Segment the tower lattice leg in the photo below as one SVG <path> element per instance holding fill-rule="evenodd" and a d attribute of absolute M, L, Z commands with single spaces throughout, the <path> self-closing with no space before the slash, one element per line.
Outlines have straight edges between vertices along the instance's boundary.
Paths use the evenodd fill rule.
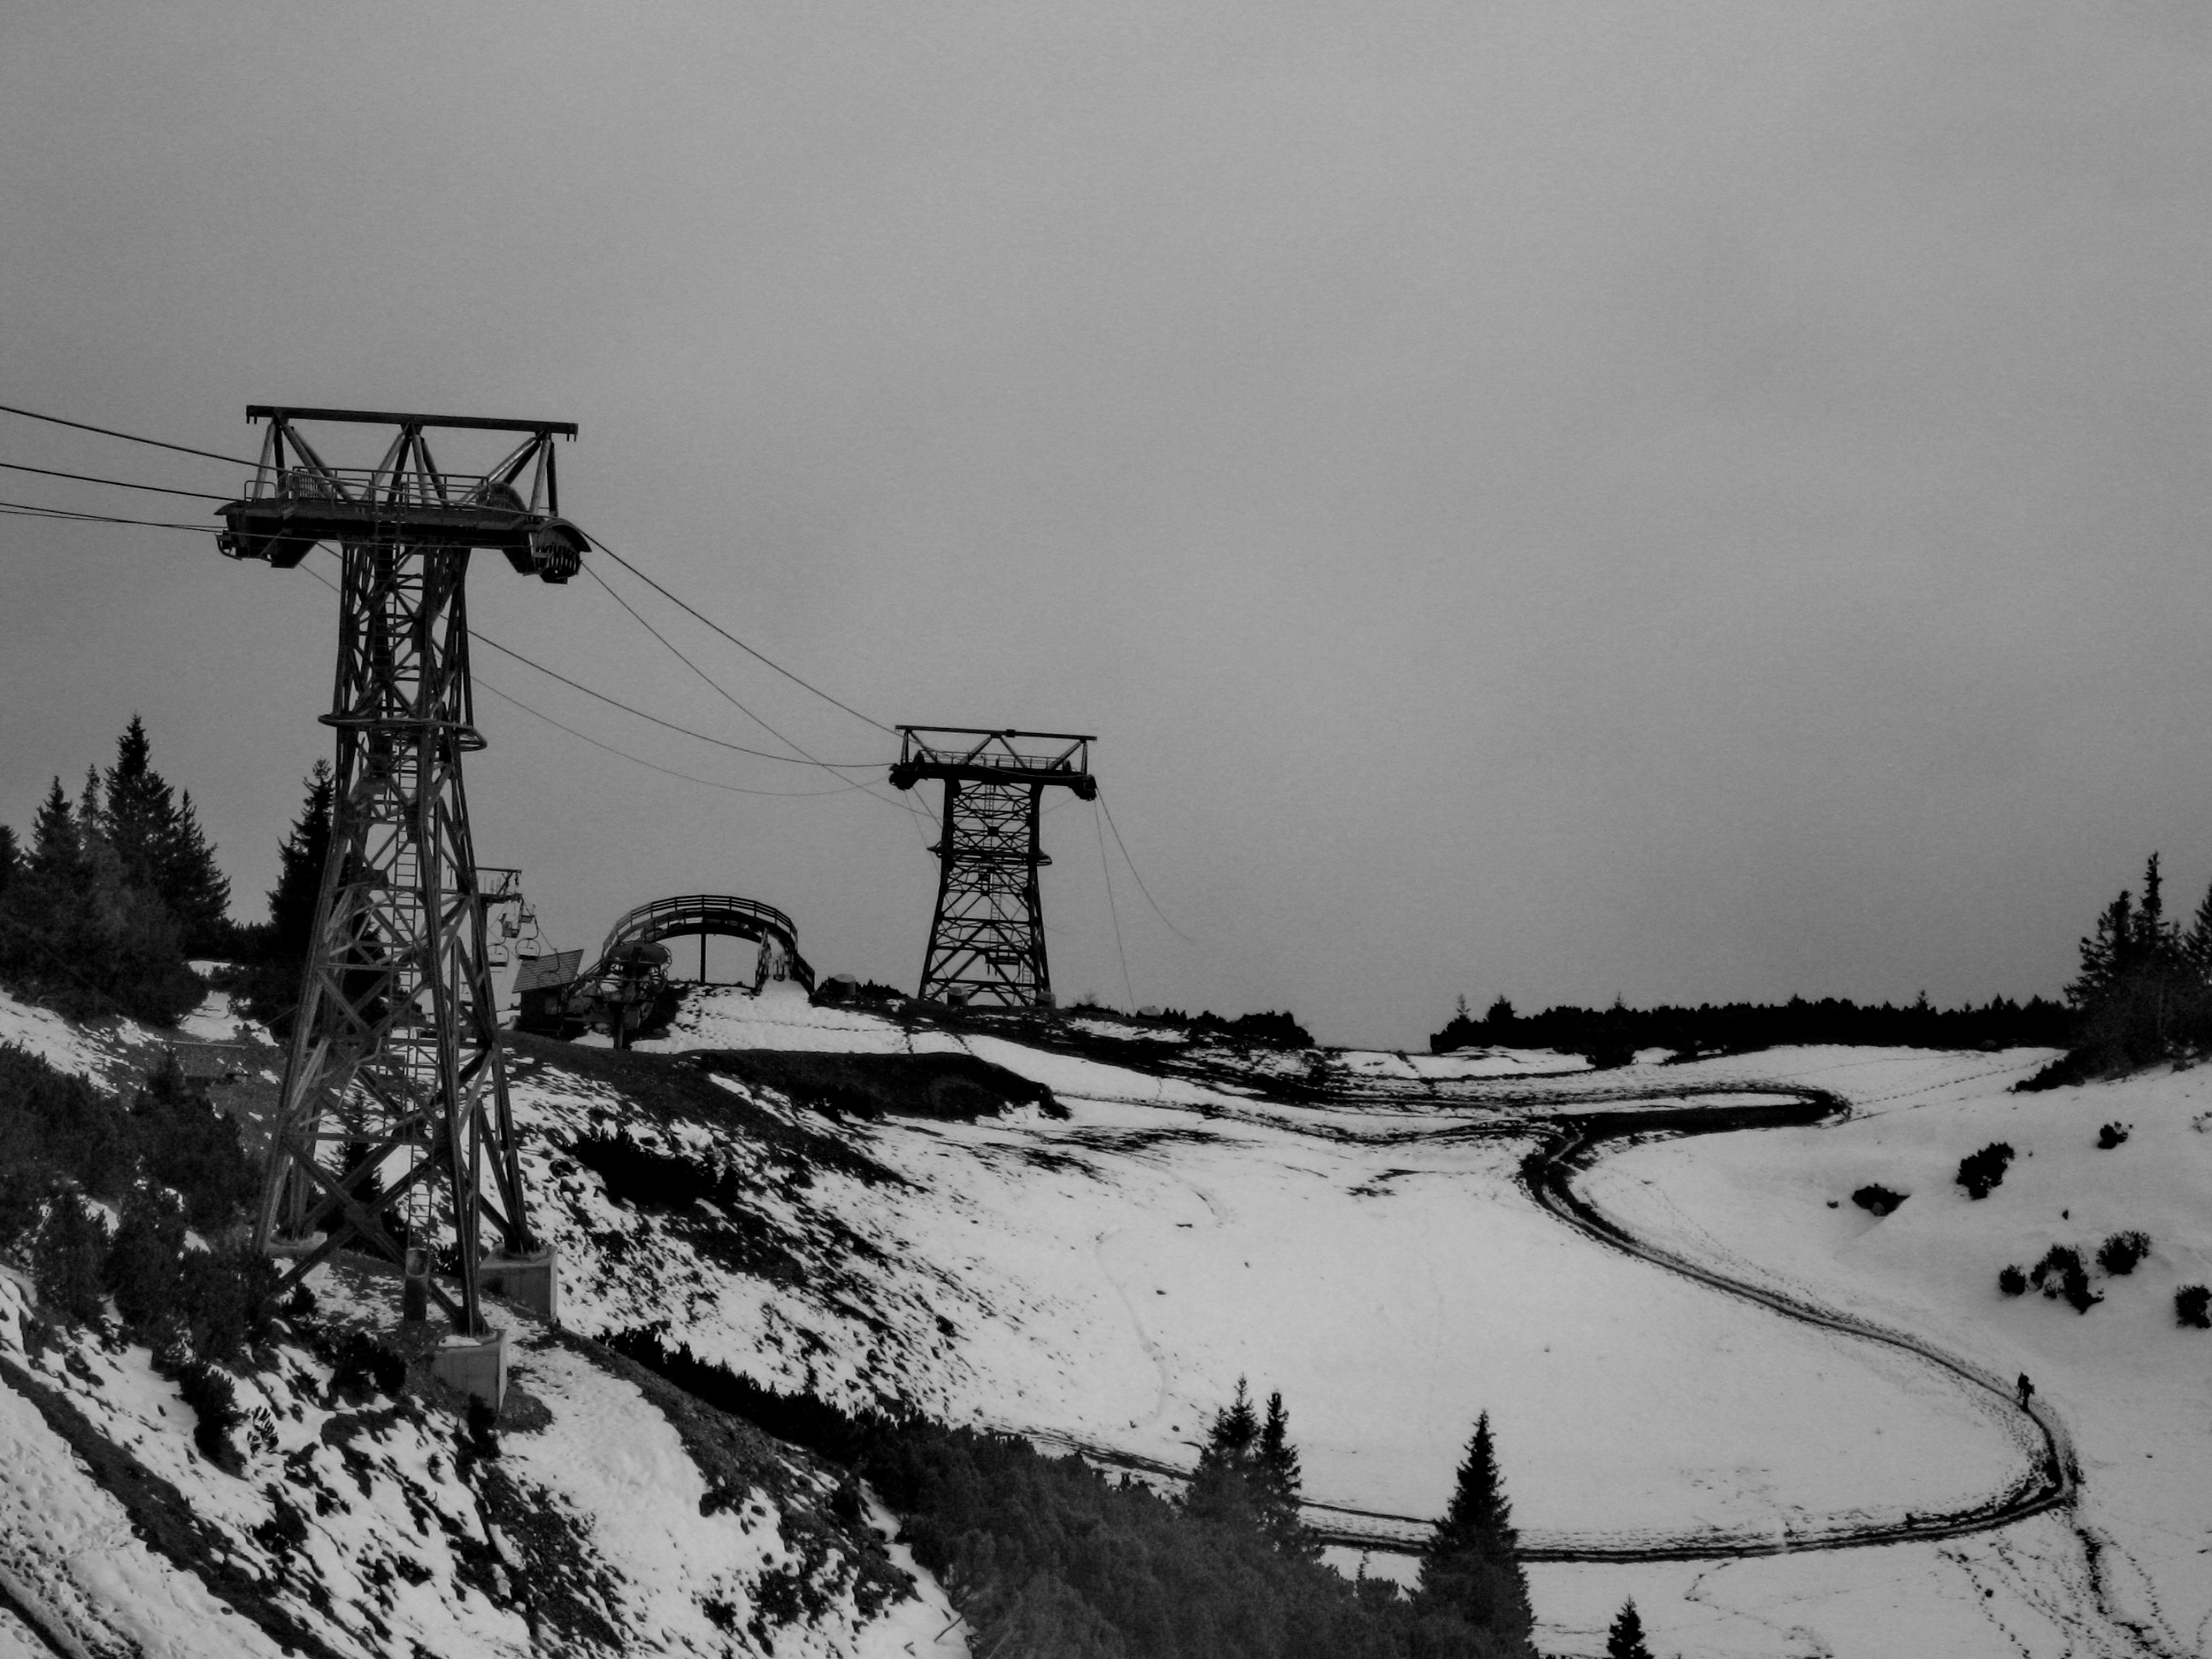
<path fill-rule="evenodd" d="M 368 542 L 344 546 L 339 660 L 331 714 L 324 719 L 337 731 L 337 771 L 331 841 L 270 1149 L 255 1243 L 294 1256 L 287 1285 L 339 1249 L 364 1249 L 404 1264 L 407 1247 L 455 1246 L 458 1302 L 433 1278 L 430 1292 L 465 1334 L 479 1334 L 478 1267 L 486 1219 L 511 1254 L 531 1249 L 460 757 L 483 744 L 473 726 L 465 598 L 466 550 Z M 401 1237 L 386 1218 L 409 1217 Z"/>
<path fill-rule="evenodd" d="M 1051 1006 L 1052 998 L 1037 872 L 1049 859 L 1041 851 L 1039 822 L 1042 786 L 1024 782 L 945 779 L 942 837 L 935 851 L 940 855 L 940 883 L 919 994 L 927 1000 L 993 1002 L 1010 1007 Z"/>

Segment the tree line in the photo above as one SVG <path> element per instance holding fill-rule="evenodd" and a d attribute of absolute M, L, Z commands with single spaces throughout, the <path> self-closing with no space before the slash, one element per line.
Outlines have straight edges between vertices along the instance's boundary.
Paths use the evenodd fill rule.
<path fill-rule="evenodd" d="M 205 995 L 206 982 L 189 966 L 193 960 L 221 960 L 252 1018 L 280 1025 L 296 996 L 329 840 L 333 788 L 330 767 L 319 760 L 307 781 L 301 814 L 280 844 L 280 877 L 268 897 L 268 921 L 241 926 L 228 915 L 232 896 L 189 791 L 179 792 L 153 767 L 151 739 L 136 714 L 117 741 L 115 761 L 103 771 L 93 766 L 73 798 L 57 775 L 33 818 L 27 840 L 0 823 L 0 981 L 19 994 L 77 1020 L 122 1014 L 157 1025 L 173 1025 Z"/>
<path fill-rule="evenodd" d="M 1911 1005 L 1861 1005 L 1846 999 L 1794 997 L 1783 1004 L 1734 1003 L 1634 1009 L 1618 1003 L 1601 1010 L 1565 1004 L 1522 1016 L 1502 996 L 1476 1019 L 1462 998 L 1452 1018 L 1430 1039 L 1432 1054 L 1478 1047 L 1542 1048 L 1581 1054 L 1600 1067 L 1626 1065 L 1640 1049 L 1662 1048 L 1680 1060 L 1778 1047 L 1850 1044 L 1954 1049 L 2063 1046 L 2070 1040 L 2076 1013 L 2067 1004 L 2038 996 L 2020 1003 L 2000 996 L 1984 1006 L 1938 1009 L 1923 994 Z"/>

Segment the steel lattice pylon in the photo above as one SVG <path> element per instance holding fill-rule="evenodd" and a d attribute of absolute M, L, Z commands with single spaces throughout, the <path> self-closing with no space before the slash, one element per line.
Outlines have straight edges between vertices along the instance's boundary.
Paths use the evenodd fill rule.
<path fill-rule="evenodd" d="M 465 1334 L 481 1334 L 478 1295 L 484 1222 L 514 1256 L 533 1249 L 507 1089 L 486 926 L 463 783 L 462 756 L 484 747 L 474 726 L 465 587 L 471 549 L 496 546 L 520 568 L 562 582 L 579 567 L 581 536 L 557 516 L 551 441 L 572 425 L 255 407 L 248 415 L 271 422 L 259 471 L 247 496 L 224 507 L 223 551 L 289 567 L 323 539 L 342 545 L 340 640 L 331 713 L 337 752 L 331 835 L 256 1224 L 256 1246 L 293 1257 L 288 1285 L 340 1248 L 366 1249 L 404 1266 L 407 1249 L 452 1241 L 458 1300 L 430 1277 L 426 1287 Z M 299 418 L 398 424 L 399 431 L 375 470 L 349 473 L 325 466 L 292 427 Z M 424 428 L 457 426 L 526 433 L 522 443 L 492 474 L 469 477 L 440 471 L 423 442 Z M 386 1222 L 399 1207 L 419 1218 L 403 1240 Z M 514 487 L 525 470 L 534 470 L 529 502 Z"/>
<path fill-rule="evenodd" d="M 1097 785 L 1087 768 L 1090 736 L 902 726 L 902 753 L 889 778 L 901 790 L 933 776 L 944 782 L 942 836 L 933 851 L 941 860 L 938 897 L 918 995 L 926 1000 L 963 1004 L 981 1000 L 1020 1007 L 1049 1007 L 1053 1003 L 1037 872 L 1050 860 L 1040 846 L 1041 802 L 1046 787 L 1066 787 L 1082 799 L 1096 799 Z"/>

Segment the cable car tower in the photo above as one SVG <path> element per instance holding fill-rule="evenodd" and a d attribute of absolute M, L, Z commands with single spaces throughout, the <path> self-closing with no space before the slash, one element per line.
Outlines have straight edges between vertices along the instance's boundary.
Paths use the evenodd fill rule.
<path fill-rule="evenodd" d="M 929 777 L 944 784 L 942 836 L 931 851 L 940 857 L 940 881 L 919 997 L 961 1006 L 981 1000 L 1013 1007 L 1050 1007 L 1053 1003 L 1036 871 L 1051 861 L 1040 847 L 1041 801 L 1046 787 L 1066 787 L 1081 800 L 1095 799 L 1098 787 L 1088 768 L 1089 736 L 902 725 L 901 757 L 890 771 L 890 782 L 902 791 Z"/>
<path fill-rule="evenodd" d="M 465 583 L 471 549 L 497 548 L 516 571 L 561 584 L 579 570 L 585 538 L 558 514 L 554 438 L 575 436 L 574 424 L 252 405 L 247 418 L 269 422 L 258 469 L 243 497 L 222 506 L 224 554 L 291 568 L 319 541 L 339 544 L 343 568 L 337 664 L 331 712 L 337 754 L 332 828 L 255 1228 L 255 1246 L 289 1258 L 286 1285 L 341 1249 L 371 1251 L 402 1267 L 406 1310 L 420 1315 L 434 1297 L 464 1335 L 482 1336 L 478 1293 L 485 1279 L 511 1275 L 518 1295 L 553 1313 L 552 1263 L 530 1233 L 500 1042 L 487 937 L 488 893 L 482 890 L 463 789 L 462 757 L 486 746 L 474 726 Z M 519 445 L 487 475 L 447 473 L 434 462 L 425 433 L 458 428 L 520 434 Z M 301 422 L 396 428 L 374 467 L 350 471 L 327 465 L 297 429 Z M 434 1246 L 451 1240 L 458 1300 L 429 1273 Z M 504 1254 L 486 1262 L 481 1246 L 486 1220 Z M 398 1237 L 387 1218 L 410 1218 Z"/>

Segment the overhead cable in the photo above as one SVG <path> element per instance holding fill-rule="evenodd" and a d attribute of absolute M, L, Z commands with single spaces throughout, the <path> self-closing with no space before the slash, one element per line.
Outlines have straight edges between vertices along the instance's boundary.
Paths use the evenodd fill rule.
<path fill-rule="evenodd" d="M 231 496 L 207 492 L 139 483 L 103 477 L 55 470 L 21 464 L 0 461 L 0 468 L 55 477 L 129 489 L 153 493 L 161 493 L 219 501 L 232 500 Z"/>
<path fill-rule="evenodd" d="M 1153 898 L 1129 854 L 1102 792 L 1098 797 L 1099 805 L 1124 860 L 1146 901 L 1158 918 L 1178 939 L 1194 945 L 1196 942 L 1182 933 L 1166 915 Z"/>
<path fill-rule="evenodd" d="M 1094 796 L 1094 830 L 1097 834 L 1108 903 L 1130 1012 L 1135 1012 L 1136 1004 L 1120 927 L 1103 831 L 1100 825 Z"/>
<path fill-rule="evenodd" d="M 857 782 L 848 782 L 820 789 L 787 791 L 737 786 L 663 766 L 605 743 L 556 720 L 478 676 L 472 676 L 473 684 L 532 716 L 600 750 L 652 770 L 706 787 L 738 794 L 787 798 L 815 798 L 842 794 L 864 787 Z"/>
<path fill-rule="evenodd" d="M 471 684 L 489 692 L 525 713 L 596 748 L 653 771 L 727 793 L 790 798 L 805 798 L 840 794 L 861 786 L 852 782 L 819 790 L 783 791 L 736 786 L 663 766 L 594 738 L 557 720 L 501 689 L 478 673 L 471 673 Z M 307 573 L 335 593 L 342 590 L 327 577 L 310 568 Z"/>
<path fill-rule="evenodd" d="M 258 467 L 257 462 L 184 446 L 1 404 L 0 411 L 31 419 L 94 433 L 141 444 L 251 468 Z"/>
<path fill-rule="evenodd" d="M 159 521 L 47 507 L 39 504 L 0 501 L 0 512 L 14 516 L 25 516 L 58 520 L 165 528 L 208 534 L 220 534 L 220 526 Z"/>
<path fill-rule="evenodd" d="M 817 758 L 801 745 L 744 706 L 657 629 L 597 573 L 587 565 L 584 568 L 592 579 L 663 647 L 726 701 L 808 761 L 836 775 L 837 769 Z M 919 810 L 902 798 L 882 794 L 861 781 L 852 783 L 852 787 L 862 787 L 868 795 L 915 816 Z M 867 763 L 866 767 L 850 769 L 876 769 L 881 763 Z"/>
<path fill-rule="evenodd" d="M 702 613 L 632 564 L 596 537 L 585 532 L 592 544 L 701 623 L 780 674 L 846 713 L 878 730 L 895 734 L 896 729 L 856 709 L 789 671 Z"/>
<path fill-rule="evenodd" d="M 584 572 L 668 652 L 674 656 L 720 696 L 800 757 L 817 765 L 829 766 L 744 704 L 658 629 L 587 564 Z M 866 763 L 871 769 L 879 766 L 879 763 Z"/>

